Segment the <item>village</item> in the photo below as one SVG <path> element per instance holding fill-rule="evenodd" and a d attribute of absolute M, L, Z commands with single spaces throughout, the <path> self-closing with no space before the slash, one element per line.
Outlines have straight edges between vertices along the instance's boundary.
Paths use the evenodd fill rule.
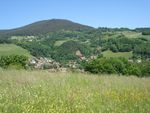
<path fill-rule="evenodd" d="M 38 58 L 34 57 L 30 59 L 29 58 L 28 65 L 34 69 L 41 70 L 47 70 L 51 72 L 66 72 L 70 70 L 68 69 L 75 69 L 75 70 L 80 72 L 84 72 L 84 70 L 78 69 L 78 65 L 79 65 L 77 62 L 72 60 L 67 63 L 67 67 L 62 66 L 61 63 L 58 62 L 53 59 L 42 57 Z M 77 51 L 76 51 L 75 55 L 78 57 L 80 61 L 87 61 L 92 60 L 97 58 L 97 56 L 91 56 L 90 58 L 86 58 L 79 50 Z"/>

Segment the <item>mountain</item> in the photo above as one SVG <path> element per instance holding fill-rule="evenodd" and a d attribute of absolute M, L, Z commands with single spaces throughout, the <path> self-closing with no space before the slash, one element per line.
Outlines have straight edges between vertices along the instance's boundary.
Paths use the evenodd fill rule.
<path fill-rule="evenodd" d="M 79 24 L 68 20 L 60 19 L 53 19 L 51 20 L 45 20 L 36 22 L 22 27 L 14 29 L 8 30 L 0 30 L 0 34 L 1 36 L 4 35 L 10 36 L 15 35 L 33 35 L 44 34 L 50 32 L 55 32 L 61 30 L 76 30 L 89 29 L 93 29 L 92 27 L 84 25 Z"/>

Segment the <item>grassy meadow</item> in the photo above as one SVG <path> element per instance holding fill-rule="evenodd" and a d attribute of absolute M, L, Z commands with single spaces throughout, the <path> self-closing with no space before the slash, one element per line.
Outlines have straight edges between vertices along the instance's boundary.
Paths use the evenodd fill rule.
<path fill-rule="evenodd" d="M 59 40 L 61 41 L 56 41 L 54 45 L 56 46 L 60 46 L 64 43 L 68 41 L 69 40 Z"/>
<path fill-rule="evenodd" d="M 20 47 L 13 44 L 0 44 L 0 56 L 4 56 L 13 55 L 24 55 L 30 57 L 31 57 L 31 54 L 29 53 L 30 52 Z"/>
<path fill-rule="evenodd" d="M 109 50 L 102 52 L 103 56 L 107 58 L 114 57 L 123 57 L 129 59 L 127 58 L 132 58 L 133 55 L 132 52 L 119 52 L 115 53 Z"/>
<path fill-rule="evenodd" d="M 47 71 L 26 71 L 22 70 L 18 71 L 10 70 L 0 70 L 0 113 L 150 113 L 150 78 L 139 78 L 132 76 L 129 77 L 113 75 L 104 75 L 106 76 L 88 74 L 72 73 L 51 73 Z"/>

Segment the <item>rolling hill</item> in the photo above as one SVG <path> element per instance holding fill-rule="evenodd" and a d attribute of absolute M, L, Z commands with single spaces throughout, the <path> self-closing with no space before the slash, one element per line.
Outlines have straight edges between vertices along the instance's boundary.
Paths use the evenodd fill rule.
<path fill-rule="evenodd" d="M 14 29 L 6 30 L 0 30 L 0 36 L 4 36 L 8 35 L 7 36 L 26 35 L 33 35 L 44 34 L 50 32 L 54 32 L 62 30 L 76 30 L 89 29 L 93 29 L 92 27 L 76 23 L 68 20 L 60 19 L 54 19 L 50 20 L 45 20 L 36 22 L 22 27 Z"/>
<path fill-rule="evenodd" d="M 119 28 L 98 28 L 98 29 L 88 26 L 76 23 L 68 20 L 60 19 L 54 19 L 50 20 L 45 20 L 36 22 L 19 28 L 8 30 L 0 30 L 0 44 L 14 44 L 23 48 L 29 51 L 32 56 L 37 57 L 46 57 L 51 58 L 57 61 L 63 61 L 67 62 L 69 60 L 78 60 L 78 58 L 75 53 L 79 50 L 85 58 L 86 56 L 87 60 L 91 56 L 98 56 L 102 53 L 105 57 L 123 57 L 128 58 L 137 57 L 137 58 L 141 57 L 147 59 L 149 59 L 149 51 L 150 35 L 144 35 L 142 31 L 142 30 L 146 31 L 150 30 L 148 28 L 136 29 L 135 30 Z M 9 50 L 9 48 L 5 47 L 3 48 L 6 48 L 6 54 L 7 52 L 8 54 L 7 49 Z M 9 52 L 13 52 L 13 50 Z M 112 51 L 107 51 L 110 50 Z"/>
<path fill-rule="evenodd" d="M 0 56 L 14 55 L 24 55 L 28 57 L 29 57 L 33 56 L 29 53 L 30 52 L 20 47 L 13 44 L 0 44 Z"/>

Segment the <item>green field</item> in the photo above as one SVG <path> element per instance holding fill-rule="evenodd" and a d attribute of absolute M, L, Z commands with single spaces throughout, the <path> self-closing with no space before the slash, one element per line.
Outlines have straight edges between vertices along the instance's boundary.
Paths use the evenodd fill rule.
<path fill-rule="evenodd" d="M 110 58 L 111 57 L 122 57 L 127 58 L 127 59 L 132 57 L 133 53 L 132 55 L 132 52 L 119 52 L 115 53 L 109 50 L 105 51 L 102 53 L 104 57 Z"/>
<path fill-rule="evenodd" d="M 60 46 L 64 43 L 68 41 L 69 40 L 59 40 L 61 41 L 56 41 L 54 45 L 56 46 Z"/>
<path fill-rule="evenodd" d="M 119 32 L 122 33 L 125 37 L 132 38 L 138 38 L 142 36 L 142 33 L 135 32 L 131 31 L 122 31 L 124 32 Z"/>
<path fill-rule="evenodd" d="M 85 74 L 73 73 L 51 73 L 47 71 L 6 71 L 0 70 L 0 113 L 150 113 L 150 78 L 139 78 L 132 76 L 128 77 L 113 75 L 109 75 L 102 76 Z"/>
<path fill-rule="evenodd" d="M 121 35 L 123 35 L 128 38 L 138 38 L 143 37 L 142 33 L 131 31 L 117 31 L 114 33 L 106 33 L 103 38 L 106 39 L 115 38 Z"/>
<path fill-rule="evenodd" d="M 13 55 L 13 54 L 16 55 L 24 55 L 30 57 L 31 57 L 30 53 L 26 50 L 20 47 L 13 44 L 0 44 L 0 56 Z"/>
<path fill-rule="evenodd" d="M 71 39 L 67 38 L 63 40 L 59 40 L 55 42 L 54 46 L 60 46 L 64 43 L 68 41 L 79 41 L 76 39 Z"/>

